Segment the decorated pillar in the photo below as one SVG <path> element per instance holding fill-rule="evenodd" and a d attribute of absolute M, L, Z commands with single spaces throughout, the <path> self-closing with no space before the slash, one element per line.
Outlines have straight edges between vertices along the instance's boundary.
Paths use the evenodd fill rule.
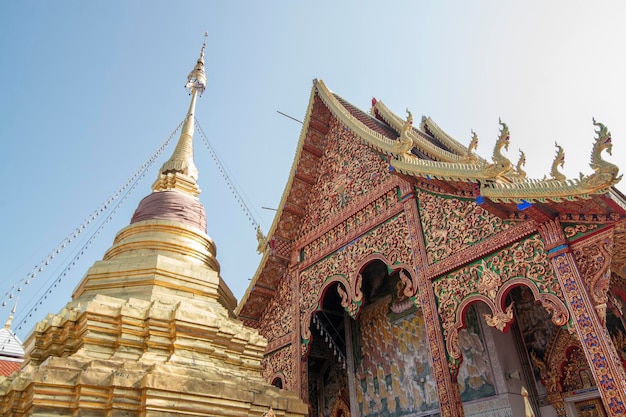
<path fill-rule="evenodd" d="M 626 415 L 626 373 L 619 360 L 615 348 L 610 339 L 608 332 L 599 317 L 588 293 L 585 288 L 584 281 L 578 269 L 573 255 L 558 220 L 551 220 L 542 224 L 538 228 L 545 244 L 552 268 L 560 283 L 566 303 L 569 307 L 573 322 L 573 327 L 582 347 L 599 391 L 606 411 L 612 416 L 619 416 Z"/>
<path fill-rule="evenodd" d="M 302 324 L 300 310 L 301 299 L 300 286 L 300 271 L 295 265 L 296 256 L 296 251 L 292 252 L 292 260 L 288 273 L 295 278 L 292 281 L 292 290 L 295 295 L 292 308 L 295 319 L 295 328 L 293 332 L 292 341 L 296 348 L 293 351 L 294 368 L 297 380 L 297 385 L 295 389 L 299 392 L 301 399 L 309 404 L 308 379 L 307 352 L 303 347 L 301 337 L 301 330 Z"/>
<path fill-rule="evenodd" d="M 407 218 L 409 233 L 411 237 L 417 277 L 417 293 L 415 297 L 415 305 L 422 310 L 425 323 L 430 351 L 433 363 L 434 377 L 437 387 L 441 417 L 463 417 L 464 413 L 458 384 L 454 378 L 455 369 L 451 369 L 448 364 L 444 341 L 441 330 L 433 286 L 431 282 L 424 273 L 423 266 L 427 263 L 421 229 L 420 219 L 415 196 L 415 192 L 410 184 L 403 182 L 401 188 L 403 203 Z"/>

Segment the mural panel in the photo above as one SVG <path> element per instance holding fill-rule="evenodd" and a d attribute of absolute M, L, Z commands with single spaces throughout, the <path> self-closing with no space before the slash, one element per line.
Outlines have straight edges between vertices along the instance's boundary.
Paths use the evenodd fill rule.
<path fill-rule="evenodd" d="M 438 403 L 435 382 L 431 374 L 432 367 L 423 317 L 420 309 L 394 321 L 390 319 L 393 315 L 390 311 L 391 297 L 387 296 L 373 304 L 365 306 L 362 310 L 354 333 L 355 345 L 355 379 L 358 405 L 362 416 L 384 416 L 395 417 L 413 415 L 431 410 L 438 411 Z"/>
<path fill-rule="evenodd" d="M 461 397 L 464 402 L 492 396 L 496 394 L 492 369 L 490 364 L 490 360 L 483 340 L 478 317 L 475 306 L 471 306 L 468 310 L 465 317 L 466 327 L 459 332 L 459 345 L 463 357 L 463 361 L 459 367 L 457 378 Z"/>

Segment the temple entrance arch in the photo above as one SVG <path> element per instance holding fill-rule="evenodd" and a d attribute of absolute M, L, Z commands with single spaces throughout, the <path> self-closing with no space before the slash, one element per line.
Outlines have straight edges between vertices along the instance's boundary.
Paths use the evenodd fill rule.
<path fill-rule="evenodd" d="M 438 411 L 438 401 L 423 317 L 413 298 L 415 274 L 409 265 L 390 262 L 381 254 L 373 254 L 364 258 L 349 276 L 338 274 L 327 277 L 319 291 L 319 300 L 309 317 L 307 353 L 305 357 L 308 375 L 308 388 L 312 415 L 333 416 L 331 408 L 344 401 L 348 408 L 338 408 L 335 414 L 372 416 L 387 412 L 391 415 L 409 415 L 416 412 L 427 416 L 430 410 L 435 415 Z"/>
<path fill-rule="evenodd" d="M 520 392 L 522 385 L 526 388 L 536 413 L 539 409 L 538 398 L 547 395 L 538 372 L 534 371 L 531 356 L 532 351 L 544 352 L 551 335 L 560 328 L 568 325 L 570 317 L 568 309 L 563 302 L 559 287 L 555 285 L 549 269 L 544 269 L 545 274 L 525 275 L 510 274 L 515 270 L 502 267 L 498 263 L 502 257 L 496 258 L 491 257 L 470 264 L 457 271 L 434 281 L 435 292 L 438 299 L 438 309 L 444 332 L 451 369 L 455 374 L 464 403 L 491 395 L 495 398 L 507 392 Z M 493 380 L 484 379 L 485 372 L 479 372 L 482 352 L 492 355 L 487 359 L 492 368 Z M 477 363 L 467 363 L 467 357 L 477 355 Z M 516 405 L 515 399 L 509 399 L 510 406 L 523 408 L 521 404 Z M 486 345 L 481 347 L 476 344 L 479 338 Z"/>

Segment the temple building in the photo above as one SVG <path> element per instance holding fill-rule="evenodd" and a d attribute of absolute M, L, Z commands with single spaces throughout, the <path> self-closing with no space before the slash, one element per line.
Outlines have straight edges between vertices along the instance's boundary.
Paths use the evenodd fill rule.
<path fill-rule="evenodd" d="M 273 416 L 302 417 L 308 415 L 308 408 L 297 394 L 282 390 L 265 382 L 262 377 L 262 359 L 267 343 L 257 330 L 247 327 L 234 316 L 236 300 L 220 275 L 215 244 L 207 234 L 205 209 L 199 200 L 198 172 L 193 159 L 194 112 L 197 98 L 206 87 L 203 46 L 201 55 L 189 76 L 187 86 L 191 96 L 191 103 L 183 124 L 179 140 L 171 158 L 164 163 L 153 186 L 153 192 L 141 201 L 129 225 L 118 233 L 111 248 L 87 272 L 64 309 L 38 323 L 25 342 L 25 354 L 21 369 L 8 377 L 0 377 L 0 415 L 5 416 L 245 416 L 252 417 Z"/>
<path fill-rule="evenodd" d="M 618 167 L 603 158 L 612 148 L 609 128 L 594 119 L 595 138 L 589 136 L 590 168 L 578 178 L 566 178 L 560 171 L 566 156 L 558 145 L 550 174 L 542 179 L 528 179 L 524 171 L 525 155 L 512 162 L 506 154 L 512 137 L 504 121 L 490 160 L 478 155 L 476 133 L 467 146 L 449 136 L 428 116 L 415 126 L 411 112 L 400 118 L 375 98 L 368 113 L 356 108 L 315 79 L 291 172 L 271 230 L 261 242 L 262 261 L 235 313 L 247 325 L 258 330 L 268 341 L 263 360 L 263 375 L 268 383 L 296 392 L 308 404 L 310 417 L 437 416 L 626 416 L 626 333 L 623 313 L 626 299 L 626 198 L 615 186 L 621 178 Z"/>
<path fill-rule="evenodd" d="M 603 159 L 612 147 L 609 128 L 594 119 L 595 137 L 590 139 L 591 168 L 577 178 L 567 178 L 560 172 L 566 155 L 559 146 L 548 178 L 527 179 L 523 152 L 515 163 L 506 156 L 512 137 L 504 121 L 490 160 L 476 154 L 479 139 L 474 133 L 467 146 L 449 136 L 428 116 L 415 126 L 411 111 L 401 118 L 376 99 L 368 112 L 356 108 L 315 79 L 291 172 L 274 221 L 266 236 L 259 232 L 260 265 L 239 305 L 221 276 L 215 242 L 209 237 L 193 154 L 195 103 L 206 87 L 204 48 L 187 82 L 191 100 L 174 153 L 161 167 L 151 193 L 140 202 L 128 226 L 119 231 L 110 249 L 85 274 L 65 308 L 38 323 L 22 349 L 8 322 L 0 335 L 0 416 L 85 416 L 409 417 L 626 416 L 626 199 L 615 186 L 622 179 L 617 166 Z"/>

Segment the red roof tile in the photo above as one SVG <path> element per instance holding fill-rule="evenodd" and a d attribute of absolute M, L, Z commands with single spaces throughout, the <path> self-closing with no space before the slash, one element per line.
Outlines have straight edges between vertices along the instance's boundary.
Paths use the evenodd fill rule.
<path fill-rule="evenodd" d="M 7 377 L 11 375 L 16 371 L 20 369 L 21 362 L 17 362 L 11 361 L 0 360 L 0 376 L 5 376 Z"/>

